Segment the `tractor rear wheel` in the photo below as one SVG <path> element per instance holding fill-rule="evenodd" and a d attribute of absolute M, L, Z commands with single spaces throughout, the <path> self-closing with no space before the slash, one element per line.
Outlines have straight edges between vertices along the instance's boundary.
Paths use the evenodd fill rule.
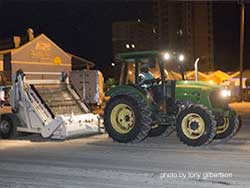
<path fill-rule="evenodd" d="M 105 128 L 110 137 L 114 140 L 122 143 L 126 143 L 131 142 L 136 143 L 142 141 L 148 134 L 151 129 L 151 125 L 152 121 L 151 116 L 151 111 L 144 98 L 139 96 L 135 94 L 127 94 L 125 95 L 121 95 L 112 97 L 106 105 L 104 112 L 104 122 Z"/>
<path fill-rule="evenodd" d="M 205 107 L 201 105 L 189 105 L 189 106 L 181 110 L 177 117 L 176 126 L 177 135 L 183 143 L 188 145 L 191 146 L 199 146 L 207 144 L 211 142 L 214 138 L 216 134 L 216 122 L 214 117 L 210 111 Z"/>
<path fill-rule="evenodd" d="M 240 120 L 239 116 L 235 115 L 234 116 L 226 117 L 223 118 L 218 120 L 217 123 L 217 130 L 215 139 L 229 139 L 231 138 L 239 131 L 240 127 Z"/>
<path fill-rule="evenodd" d="M 7 139 L 14 138 L 17 136 L 17 127 L 19 123 L 19 121 L 17 117 L 15 116 L 17 115 L 11 114 L 5 114 L 1 116 L 0 121 L 0 135 L 3 139 Z"/>

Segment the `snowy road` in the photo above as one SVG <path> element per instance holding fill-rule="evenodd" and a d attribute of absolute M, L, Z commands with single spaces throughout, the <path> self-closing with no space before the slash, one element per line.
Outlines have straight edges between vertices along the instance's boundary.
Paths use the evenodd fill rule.
<path fill-rule="evenodd" d="M 36 135 L 31 136 L 17 140 L 0 140 L 0 188 L 47 188 L 45 187 L 56 188 L 62 187 L 71 188 L 82 188 L 86 187 L 91 188 L 131 188 L 146 187 L 150 188 L 154 187 L 185 188 L 193 187 L 204 188 L 217 187 L 215 188 L 229 187 L 236 188 L 241 187 L 250 188 L 250 115 L 245 115 L 243 121 L 243 126 L 239 134 L 233 139 L 226 143 L 221 143 L 217 141 L 208 146 L 196 148 L 189 147 L 180 143 L 174 134 L 169 137 L 150 138 L 139 144 L 121 144 L 112 142 L 105 134 L 91 137 L 62 141 L 54 141 L 42 140 Z"/>

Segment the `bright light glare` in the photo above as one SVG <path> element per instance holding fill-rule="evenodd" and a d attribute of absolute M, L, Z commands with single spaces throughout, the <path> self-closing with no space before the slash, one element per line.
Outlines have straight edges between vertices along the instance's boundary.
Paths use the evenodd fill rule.
<path fill-rule="evenodd" d="M 170 58 L 170 54 L 168 53 L 164 53 L 163 57 L 165 61 L 166 60 L 169 60 Z"/>
<path fill-rule="evenodd" d="M 115 63 L 111 63 L 112 66 L 115 66 Z"/>
<path fill-rule="evenodd" d="M 130 45 L 128 44 L 126 44 L 126 48 L 130 48 Z"/>
<path fill-rule="evenodd" d="M 230 97 L 231 96 L 231 92 L 232 91 L 228 90 L 225 89 L 221 91 L 221 95 L 224 97 Z"/>
<path fill-rule="evenodd" d="M 180 62 L 181 60 L 181 62 L 184 61 L 184 59 L 185 59 L 183 54 L 180 54 L 178 58 Z"/>
<path fill-rule="evenodd" d="M 134 48 L 135 48 L 135 44 L 132 44 L 131 47 Z"/>
<path fill-rule="evenodd" d="M 214 84 L 213 80 L 209 80 L 209 84 Z"/>

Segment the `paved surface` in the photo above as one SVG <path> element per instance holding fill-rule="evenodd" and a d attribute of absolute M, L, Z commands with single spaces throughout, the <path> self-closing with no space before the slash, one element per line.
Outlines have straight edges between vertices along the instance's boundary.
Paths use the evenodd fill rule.
<path fill-rule="evenodd" d="M 48 187 L 55 188 L 63 187 L 70 188 L 82 188 L 86 187 L 90 188 L 131 188 L 146 187 L 150 188 L 155 187 L 184 188 L 194 187 L 203 188 L 209 188 L 213 187 L 217 188 L 228 187 L 236 188 L 241 187 L 250 188 L 250 115 L 244 111 L 243 126 L 239 134 L 234 138 L 226 143 L 218 141 L 213 142 L 210 146 L 194 148 L 186 146 L 179 142 L 174 133 L 169 137 L 150 138 L 139 144 L 123 144 L 115 143 L 108 138 L 106 134 L 84 138 L 62 141 L 43 140 L 37 135 L 33 135 L 26 137 L 21 137 L 16 140 L 0 140 L 0 188 L 44 188 Z"/>

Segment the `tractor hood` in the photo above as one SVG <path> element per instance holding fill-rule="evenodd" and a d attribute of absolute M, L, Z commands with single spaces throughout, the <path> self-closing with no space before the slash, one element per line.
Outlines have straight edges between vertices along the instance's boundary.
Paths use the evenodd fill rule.
<path fill-rule="evenodd" d="M 176 84 L 175 96 L 177 100 L 185 101 L 189 101 L 195 103 L 201 104 L 208 107 L 209 109 L 216 108 L 225 108 L 227 105 L 229 100 L 230 92 L 231 91 L 225 90 L 219 86 L 214 84 L 210 84 L 202 81 L 177 81 Z"/>
<path fill-rule="evenodd" d="M 177 81 L 176 83 L 176 87 L 179 88 L 188 89 L 186 88 L 195 89 L 210 90 L 219 89 L 220 87 L 218 85 L 210 84 L 206 82 L 200 81 L 196 81 L 187 80 L 183 81 Z"/>

